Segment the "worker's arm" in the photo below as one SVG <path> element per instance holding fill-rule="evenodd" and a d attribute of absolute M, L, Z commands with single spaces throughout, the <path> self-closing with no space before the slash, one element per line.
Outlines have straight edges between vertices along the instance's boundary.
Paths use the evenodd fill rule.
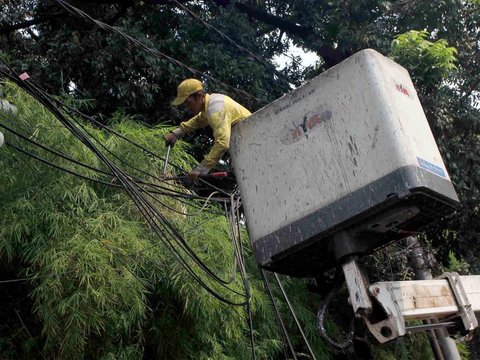
<path fill-rule="evenodd" d="M 173 131 L 173 132 L 178 139 L 182 138 L 183 136 L 196 130 L 199 129 L 206 127 L 208 124 L 207 118 L 203 112 L 200 112 L 200 113 L 196 115 L 187 121 L 181 123 L 179 127 Z"/>
<path fill-rule="evenodd" d="M 231 123 L 230 118 L 231 116 L 228 112 L 222 111 L 213 113 L 211 123 L 214 139 L 214 144 L 209 152 L 195 170 L 199 170 L 202 175 L 206 175 L 217 164 L 229 147 L 231 131 Z"/>
<path fill-rule="evenodd" d="M 206 127 L 208 124 L 208 122 L 204 114 L 205 113 L 199 113 L 187 121 L 181 123 L 179 127 L 170 133 L 165 135 L 165 140 L 166 146 L 173 146 L 177 140 L 183 138 L 185 135 L 198 129 Z"/>

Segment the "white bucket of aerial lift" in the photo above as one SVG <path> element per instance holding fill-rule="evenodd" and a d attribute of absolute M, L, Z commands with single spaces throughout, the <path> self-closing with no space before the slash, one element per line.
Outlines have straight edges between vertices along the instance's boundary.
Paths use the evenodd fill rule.
<path fill-rule="evenodd" d="M 278 231 L 294 233 L 323 222 L 321 231 L 340 222 L 347 221 L 345 209 L 357 207 L 347 218 L 352 218 L 378 203 L 369 204 L 368 187 L 398 170 L 408 167 L 418 168 L 439 179 L 443 187 L 450 187 L 444 195 L 456 202 L 457 198 L 408 72 L 404 68 L 373 50 L 368 49 L 359 52 L 300 87 L 260 110 L 233 128 L 230 152 L 243 201 L 249 234 L 253 242 L 259 263 L 267 267 L 286 247 L 279 246 L 284 240 Z M 327 213 L 329 220 L 323 214 L 296 228 L 288 226 L 359 191 L 368 195 L 361 200 L 352 198 L 352 204 L 336 211 L 335 205 Z M 259 260 L 259 240 L 264 240 L 270 236 L 271 248 L 263 253 L 263 259 Z M 313 230 L 310 234 L 293 241 L 289 246 L 299 245 L 306 237 L 315 235 Z"/>

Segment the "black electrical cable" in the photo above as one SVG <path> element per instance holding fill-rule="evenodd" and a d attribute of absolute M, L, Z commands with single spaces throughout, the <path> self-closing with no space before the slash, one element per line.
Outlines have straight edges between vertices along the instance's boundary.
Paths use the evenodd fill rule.
<path fill-rule="evenodd" d="M 117 159 L 123 164 L 127 165 L 133 169 L 145 174 L 153 178 L 162 182 L 166 181 L 140 169 L 130 164 L 119 157 L 111 151 L 103 144 L 90 132 L 80 123 L 74 120 L 78 126 L 80 126 L 87 135 L 92 138 L 103 148 L 110 154 Z M 174 191 L 165 187 L 150 183 L 147 183 L 140 180 L 135 180 L 139 183 L 148 185 L 154 187 L 159 187 L 166 190 Z M 179 212 L 176 210 L 168 206 L 154 197 L 151 196 L 161 204 L 166 207 L 173 211 L 177 212 L 183 215 L 189 216 L 189 214 Z M 211 196 L 207 196 L 205 201 L 210 200 Z M 148 193 L 147 189 L 144 191 Z M 202 197 L 195 197 L 200 198 L 205 199 Z M 189 204 L 189 206 L 195 206 L 190 204 Z"/>
<path fill-rule="evenodd" d="M 313 360 L 317 360 L 310 345 L 308 339 L 307 339 L 300 323 L 295 313 L 288 297 L 277 273 L 273 273 L 276 281 L 280 289 L 286 303 L 289 309 L 289 310 L 293 317 L 297 327 L 301 334 L 303 340 Z"/>
<path fill-rule="evenodd" d="M 10 128 L 4 125 L 0 124 L 3 127 L 12 132 L 23 139 L 35 144 L 43 149 L 51 152 L 68 160 L 72 161 L 77 164 L 84 166 L 88 168 L 108 175 L 113 176 L 111 173 L 108 173 L 99 169 L 94 168 L 87 165 L 79 162 L 56 151 L 48 148 L 30 139 L 29 139 Z M 74 172 L 72 171 L 51 163 L 44 159 L 42 159 L 37 156 L 35 158 L 43 162 L 68 172 L 74 175 L 82 177 L 89 180 L 100 182 L 96 179 L 90 178 Z M 21 151 L 28 155 L 33 155 L 23 150 Z M 108 185 L 112 185 L 105 182 L 99 181 L 102 183 Z M 169 207 L 161 202 L 160 202 L 163 206 Z M 172 211 L 176 209 L 170 208 Z M 148 194 L 152 197 L 154 195 Z"/>
<path fill-rule="evenodd" d="M 163 161 L 166 159 L 158 155 L 141 145 L 135 142 L 116 131 L 102 123 L 97 120 L 93 117 L 83 113 L 76 109 L 62 102 L 56 98 L 45 92 L 29 80 L 29 84 L 36 88 L 40 92 L 44 94 L 48 98 L 52 101 L 56 102 L 57 104 L 68 112 L 76 114 L 85 119 L 104 129 L 109 132 L 122 139 L 152 156 Z M 230 193 L 224 192 L 226 191 L 215 186 L 204 179 L 200 178 L 199 181 L 215 190 L 223 193 L 230 197 Z M 175 164 L 169 164 L 186 175 L 187 171 L 181 167 Z M 11 79 L 18 83 L 18 79 L 11 77 Z"/>
<path fill-rule="evenodd" d="M 296 352 L 291 341 L 287 330 L 282 318 L 279 310 L 275 302 L 271 288 L 268 279 L 264 270 L 259 268 L 268 296 L 274 309 L 275 316 L 279 325 L 280 331 L 287 343 L 289 349 L 294 359 L 297 360 Z"/>
<path fill-rule="evenodd" d="M 224 39 L 228 41 L 238 49 L 248 55 L 258 63 L 264 65 L 268 69 L 274 73 L 279 79 L 285 80 L 290 88 L 292 85 L 289 78 L 282 73 L 275 69 L 273 65 L 268 63 L 268 62 L 249 50 L 243 46 L 237 43 L 227 35 L 212 25 L 203 20 L 200 16 L 184 5 L 177 0 L 170 0 L 186 12 L 193 18 L 207 28 L 213 30 L 217 33 Z"/>
<path fill-rule="evenodd" d="M 107 176 L 114 177 L 114 175 L 105 171 L 91 166 L 87 164 L 81 162 L 66 155 L 37 142 L 20 133 L 16 131 L 10 127 L 0 122 L 0 127 L 1 127 L 19 137 L 24 140 L 29 142 L 38 147 L 71 162 L 78 165 Z"/>
<path fill-rule="evenodd" d="M 242 275 L 242 279 L 244 282 L 244 286 L 247 296 L 247 303 L 246 307 L 247 321 L 249 329 L 251 346 L 252 350 L 252 359 L 256 360 L 255 344 L 253 324 L 253 321 L 250 303 L 251 295 L 249 283 L 248 283 L 246 267 L 244 261 L 245 257 L 242 243 L 241 230 L 239 224 L 239 206 L 238 202 L 234 200 L 234 195 L 232 195 L 231 207 L 232 209 L 232 215 L 235 216 L 236 214 L 236 219 L 232 219 L 237 226 L 237 239 L 238 244 L 237 248 L 239 261 L 241 268 Z"/>
<path fill-rule="evenodd" d="M 35 159 L 43 163 L 80 178 L 104 185 L 117 188 L 123 188 L 123 187 L 113 182 L 115 180 L 115 176 L 109 173 L 99 169 L 91 167 L 88 165 L 77 161 L 65 155 L 27 138 L 14 130 L 0 123 L 0 127 L 2 127 L 13 133 L 21 138 L 30 142 L 41 148 L 72 162 L 109 176 L 113 179 L 109 182 L 87 176 L 61 166 L 53 163 L 39 156 L 8 142 L 7 145 L 11 146 L 22 153 Z M 155 197 L 152 193 L 171 197 L 179 197 L 178 195 L 165 192 L 153 191 L 142 188 L 139 190 L 146 193 L 153 199 L 163 206 L 173 211 L 185 216 L 193 216 L 193 215 L 179 211 L 169 206 Z M 190 204 L 186 205 L 199 208 L 203 211 L 209 212 L 218 216 L 220 213 L 208 210 L 204 210 L 198 206 Z M 177 198 L 177 202 L 182 200 Z"/>
<path fill-rule="evenodd" d="M 176 238 L 183 249 L 197 264 L 201 268 L 203 269 L 205 273 L 219 282 L 222 286 L 226 287 L 225 284 L 229 282 L 223 280 L 213 273 L 203 262 L 191 249 L 180 234 L 178 233 L 176 229 L 171 226 L 169 222 L 164 219 L 163 215 L 157 212 L 156 209 L 153 209 L 157 216 L 162 218 L 162 225 L 167 226 L 169 231 L 171 231 L 170 235 L 174 238 Z M 239 295 L 243 295 L 228 287 L 226 288 Z M 148 202 L 147 204 L 151 206 Z"/>
<path fill-rule="evenodd" d="M 156 220 L 161 219 L 160 223 L 172 238 L 177 239 L 177 242 L 181 247 L 196 263 L 205 273 L 216 280 L 221 284 L 224 281 L 214 274 L 198 257 L 188 245 L 183 238 L 173 226 L 165 219 L 163 215 L 156 210 L 148 201 L 142 197 L 140 193 L 136 192 L 134 187 L 131 186 L 131 182 L 121 174 L 120 179 L 139 209 L 147 220 L 151 220 L 150 216 L 152 213 L 156 215 Z M 158 223 L 149 221 L 152 227 L 160 230 L 163 235 L 163 231 L 161 228 L 155 227 Z M 142 207 L 146 207 L 146 210 L 150 210 L 150 212 L 144 212 Z M 230 289 L 231 291 L 235 292 L 234 290 Z"/>
<path fill-rule="evenodd" d="M 203 267 L 203 263 L 197 258 L 195 253 L 191 252 L 191 250 L 181 237 L 180 237 L 175 233 L 175 229 L 167 222 L 165 222 L 163 216 L 148 202 L 143 199 L 140 193 L 136 192 L 135 189 L 129 181 L 121 175 L 120 178 L 121 178 L 125 188 L 134 201 L 138 208 L 154 230 L 161 239 L 167 240 L 169 245 L 171 245 L 171 250 L 173 250 L 179 259 L 186 267 L 190 274 L 202 284 L 200 285 L 205 285 L 195 273 L 188 266 L 188 265 L 180 255 L 174 248 L 172 243 L 168 239 L 169 237 L 164 235 L 166 230 L 168 235 L 175 239 L 180 240 L 179 244 L 188 255 L 193 256 L 193 260 L 201 267 Z M 160 217 L 162 221 L 159 223 L 164 228 L 159 227 L 157 222 Z M 206 290 L 212 293 L 214 291 L 210 289 Z M 206 268 L 206 272 L 210 275 L 209 270 Z M 157 216 L 152 216 L 152 213 Z"/>
<path fill-rule="evenodd" d="M 60 170 L 65 172 L 83 179 L 98 183 L 104 185 L 119 188 L 123 188 L 120 185 L 107 182 L 86 176 L 60 166 L 50 162 L 15 145 L 11 143 L 6 141 L 5 144 L 24 154 L 37 160 L 43 163 L 56 168 Z"/>
<path fill-rule="evenodd" d="M 91 138 L 95 140 L 103 149 L 122 163 L 144 174 L 162 182 L 166 182 L 164 180 L 149 173 L 130 164 L 115 154 L 110 150 L 90 132 L 79 122 L 73 119 L 78 126 Z M 135 180 L 136 182 L 147 185 L 152 187 L 159 188 L 173 192 L 174 191 L 166 187 L 155 184 L 149 183 L 136 179 Z M 179 213 L 183 215 L 189 216 L 189 214 L 179 212 L 175 209 L 170 207 L 157 199 L 150 194 L 148 194 L 158 202 L 171 210 Z M 206 198 L 206 202 L 212 197 L 210 196 Z M 195 206 L 190 204 L 189 204 L 189 206 Z M 149 193 L 146 189 L 145 192 Z"/>
<path fill-rule="evenodd" d="M 326 313 L 328 306 L 331 301 L 339 291 L 343 283 L 343 279 L 342 275 L 343 273 L 340 269 L 336 269 L 335 283 L 333 288 L 325 298 L 321 306 L 318 311 L 317 316 L 317 327 L 320 334 L 325 341 L 334 349 L 338 351 L 344 351 L 352 346 L 353 346 L 354 332 L 354 319 L 352 319 L 348 335 L 342 342 L 338 342 L 332 339 L 328 334 L 326 329 L 324 325 Z"/>
<path fill-rule="evenodd" d="M 165 181 L 160 178 L 141 169 L 129 163 L 120 157 L 115 154 L 114 152 L 109 149 L 95 136 L 90 132 L 78 121 L 74 118 L 72 116 L 72 120 L 91 138 L 99 145 L 108 153 L 111 155 L 121 163 L 133 169 L 158 181 Z"/>
<path fill-rule="evenodd" d="M 115 33 L 121 36 L 130 43 L 150 53 L 158 58 L 166 60 L 190 72 L 195 75 L 200 75 L 224 87 L 244 96 L 251 98 L 261 104 L 262 100 L 249 93 L 222 82 L 214 77 L 191 67 L 155 49 L 149 47 L 136 39 L 113 27 L 107 24 L 95 19 L 83 11 L 62 0 L 54 0 L 69 12 L 92 22 L 102 29 Z"/>
<path fill-rule="evenodd" d="M 234 303 L 220 296 L 216 293 L 212 291 L 211 290 L 210 292 L 208 288 L 205 288 L 209 293 L 226 304 L 236 306 L 245 306 L 247 303 L 247 301 L 240 303 Z M 191 272 L 189 272 L 192 277 L 196 278 L 197 282 L 202 283 L 201 279 Z M 185 261 L 181 258 L 179 258 L 179 261 L 181 262 Z M 239 294 L 241 293 L 235 292 L 239 295 L 246 296 L 243 294 Z M 208 287 L 204 282 L 204 287 Z M 236 292 L 235 291 L 231 289 L 228 290 Z M 186 270 L 189 271 L 189 269 Z"/>
<path fill-rule="evenodd" d="M 113 176 L 111 173 L 108 173 L 99 169 L 96 169 L 85 164 L 78 162 L 78 161 L 59 153 L 54 150 L 45 147 L 24 136 L 21 136 L 17 131 L 16 136 L 20 136 L 24 139 L 42 147 L 43 149 L 54 153 L 59 156 L 63 157 L 63 158 L 74 162 L 79 165 L 89 168 L 89 169 Z M 148 183 L 141 180 L 136 180 L 141 183 L 152 187 L 159 188 L 178 194 L 185 195 L 185 193 L 172 190 L 171 188 L 162 186 L 157 184 Z M 205 197 L 195 196 L 189 195 L 182 197 L 189 198 L 206 199 Z M 5 126 L 2 126 L 12 131 L 12 129 Z M 17 80 L 16 79 L 12 77 L 13 80 Z M 190 204 L 189 204 L 189 206 L 195 206 Z M 152 176 L 154 175 L 149 175 Z M 162 178 L 157 178 L 160 179 Z"/>
<path fill-rule="evenodd" d="M 153 206 L 144 199 L 138 191 L 138 185 L 136 184 L 136 188 L 132 186 L 133 181 L 123 174 L 119 168 L 105 157 L 82 132 L 66 119 L 54 106 L 49 99 L 42 95 L 37 93 L 26 84 L 20 83 L 23 88 L 29 92 L 50 110 L 60 121 L 68 129 L 81 141 L 97 155 L 104 163 L 116 176 L 120 181 L 144 216 L 148 219 L 151 226 L 155 229 L 156 223 L 152 223 L 144 210 L 148 210 L 148 208 L 142 209 L 147 203 L 150 207 L 149 211 L 153 210 L 157 217 L 157 221 L 160 216 L 161 224 L 177 242 L 186 253 L 202 270 L 207 275 L 217 281 L 221 285 L 225 287 L 220 278 L 213 273 L 196 255 L 181 236 L 169 223 L 161 214 L 157 212 Z M 201 279 L 188 265 L 177 252 L 177 257 L 181 262 L 184 267 L 197 282 L 207 291 L 216 298 L 232 305 L 244 305 L 244 303 L 234 303 L 218 294 L 205 283 Z M 157 227 L 155 232 L 161 237 L 166 235 L 161 229 Z M 230 288 L 226 287 L 229 291 L 243 295 Z M 168 242 L 171 247 L 170 250 L 175 250 L 172 243 Z"/>

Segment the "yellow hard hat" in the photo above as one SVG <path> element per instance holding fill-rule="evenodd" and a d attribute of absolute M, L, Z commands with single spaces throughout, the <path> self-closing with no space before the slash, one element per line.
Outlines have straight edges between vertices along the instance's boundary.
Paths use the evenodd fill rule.
<path fill-rule="evenodd" d="M 177 88 L 177 96 L 172 103 L 172 105 L 177 106 L 182 104 L 187 98 L 189 96 L 192 94 L 202 90 L 203 88 L 202 84 L 199 80 L 195 79 L 187 79 L 183 81 L 182 81 Z"/>

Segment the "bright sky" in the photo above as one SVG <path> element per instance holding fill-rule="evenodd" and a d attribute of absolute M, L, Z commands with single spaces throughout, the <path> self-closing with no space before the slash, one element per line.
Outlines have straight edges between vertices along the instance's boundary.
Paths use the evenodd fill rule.
<path fill-rule="evenodd" d="M 313 52 L 309 51 L 304 51 L 302 48 L 298 47 L 291 43 L 289 48 L 288 54 L 294 56 L 300 56 L 302 60 L 301 65 L 305 67 L 310 66 L 315 64 L 319 59 L 318 55 Z M 290 58 L 284 55 L 280 55 L 273 58 L 279 68 L 283 68 L 286 64 L 286 63 L 291 62 Z"/>

